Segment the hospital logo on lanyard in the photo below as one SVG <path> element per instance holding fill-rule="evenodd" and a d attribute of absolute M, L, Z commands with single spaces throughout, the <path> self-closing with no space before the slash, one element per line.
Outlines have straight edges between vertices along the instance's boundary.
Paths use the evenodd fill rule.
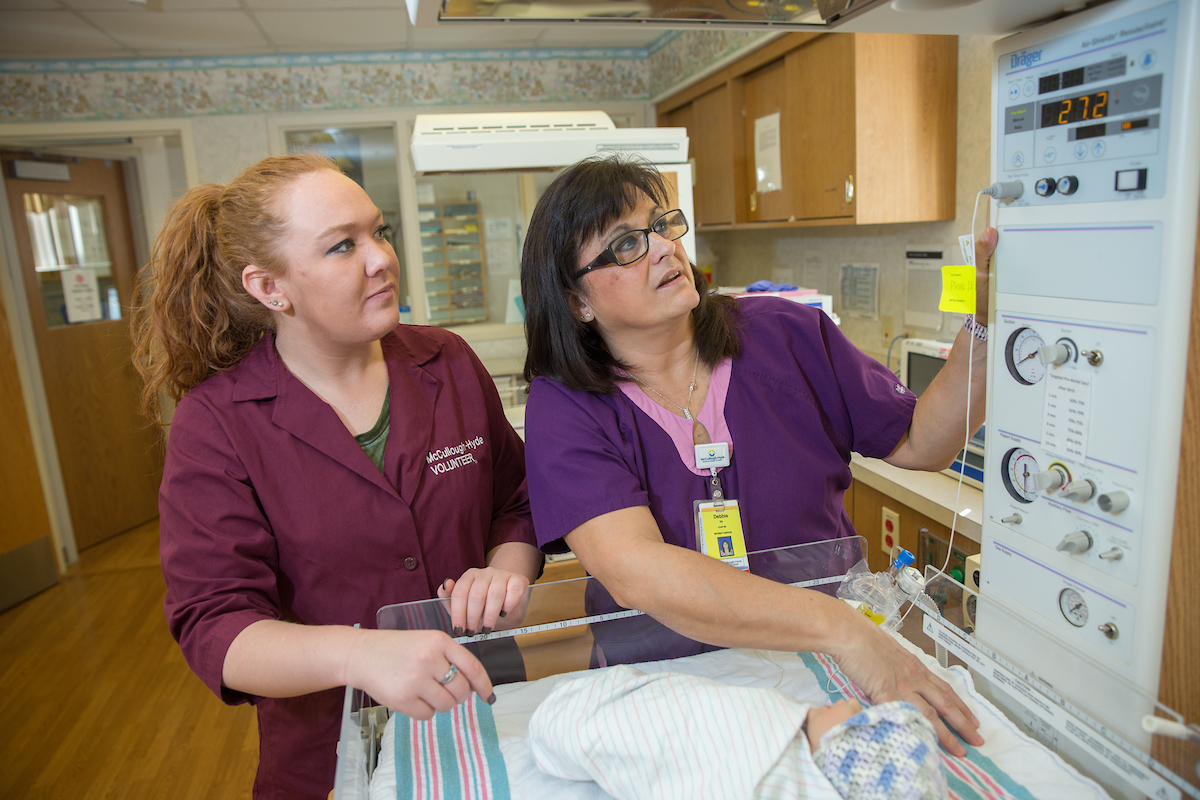
<path fill-rule="evenodd" d="M 454 445 L 446 446 L 427 453 L 427 464 L 434 475 L 439 475 L 473 464 L 479 463 L 473 452 L 483 445 L 485 440 L 481 435 Z"/>

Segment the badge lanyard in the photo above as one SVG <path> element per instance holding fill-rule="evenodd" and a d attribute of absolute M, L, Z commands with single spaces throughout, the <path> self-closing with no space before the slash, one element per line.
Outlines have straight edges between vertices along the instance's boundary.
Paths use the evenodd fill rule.
<path fill-rule="evenodd" d="M 730 465 L 729 447 L 727 442 L 695 444 L 696 468 L 709 472 L 709 501 L 700 500 L 694 501 L 697 545 L 700 552 L 743 570 L 749 569 L 738 500 L 725 497 L 718 473 L 719 469 Z"/>

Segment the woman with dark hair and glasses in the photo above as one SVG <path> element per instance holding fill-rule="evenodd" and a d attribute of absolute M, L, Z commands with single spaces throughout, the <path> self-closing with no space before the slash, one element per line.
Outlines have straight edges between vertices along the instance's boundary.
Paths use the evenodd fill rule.
<path fill-rule="evenodd" d="M 940 470 L 952 462 L 968 429 L 977 430 L 984 412 L 985 350 L 986 329 L 970 316 L 943 370 L 919 401 L 885 367 L 857 350 L 821 310 L 776 298 L 734 299 L 709 293 L 680 242 L 689 225 L 655 169 L 623 158 L 581 161 L 556 178 L 532 215 L 523 254 L 521 282 L 526 312 L 527 361 L 526 458 L 529 492 L 539 546 L 547 553 L 570 548 L 620 607 L 637 609 L 678 635 L 661 657 L 685 655 L 718 646 L 825 652 L 876 702 L 907 699 L 936 722 L 942 745 L 954 755 L 966 752 L 939 716 L 972 744 L 981 744 L 976 720 L 950 687 L 868 619 L 829 595 L 768 580 L 745 572 L 745 553 L 857 535 L 843 508 L 852 451 L 909 469 Z M 595 663 L 616 663 L 635 657 L 636 624 L 610 632 L 596 627 Z M 997 236 L 990 228 L 977 242 L 978 320 L 987 320 L 987 267 Z M 725 556 L 716 534 L 733 537 L 733 556 Z M 964 412 L 970 374 L 971 418 Z"/>

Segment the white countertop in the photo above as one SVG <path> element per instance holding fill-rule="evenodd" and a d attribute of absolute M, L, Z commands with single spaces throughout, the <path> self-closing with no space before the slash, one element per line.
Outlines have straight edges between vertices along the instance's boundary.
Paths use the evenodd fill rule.
<path fill-rule="evenodd" d="M 959 481 L 944 474 L 900 469 L 880 460 L 853 454 L 850 467 L 855 480 L 889 496 L 949 528 L 953 525 L 955 532 L 977 543 L 981 540 L 982 522 L 982 491 L 963 482 L 959 494 Z M 960 512 L 956 521 L 954 513 L 956 501 Z"/>
<path fill-rule="evenodd" d="M 853 453 L 850 467 L 855 480 L 875 489 L 948 527 L 954 526 L 956 532 L 976 542 L 981 541 L 982 509 L 982 491 L 963 483 L 959 494 L 959 482 L 944 474 L 904 470 L 877 459 L 868 459 Z M 505 407 L 506 417 L 519 435 L 524 438 L 525 406 Z M 957 500 L 960 513 L 956 522 L 953 511 Z"/>

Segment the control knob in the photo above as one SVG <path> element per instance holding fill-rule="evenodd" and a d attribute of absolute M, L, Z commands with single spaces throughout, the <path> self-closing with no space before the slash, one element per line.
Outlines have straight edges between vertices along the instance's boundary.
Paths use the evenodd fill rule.
<path fill-rule="evenodd" d="M 1102 494 L 1097 498 L 1097 504 L 1102 511 L 1109 513 L 1116 514 L 1128 507 L 1130 500 L 1129 495 L 1123 491 L 1115 491 Z"/>
<path fill-rule="evenodd" d="M 1035 184 L 1035 192 L 1040 196 L 1047 197 L 1055 193 L 1057 181 L 1053 178 L 1041 178 Z"/>
<path fill-rule="evenodd" d="M 1078 178 L 1074 176 L 1065 176 L 1060 178 L 1057 184 L 1057 191 L 1064 195 L 1071 195 L 1075 193 L 1079 186 Z"/>
<path fill-rule="evenodd" d="M 1046 470 L 1040 471 L 1033 476 L 1035 485 L 1038 490 L 1045 491 L 1055 491 L 1067 483 L 1069 476 L 1061 469 L 1057 467 L 1052 467 Z"/>
<path fill-rule="evenodd" d="M 1117 626 L 1113 623 L 1110 622 L 1099 625 L 1098 629 L 1104 636 L 1110 640 L 1114 640 L 1118 638 L 1119 632 Z"/>
<path fill-rule="evenodd" d="M 1072 355 L 1071 349 L 1067 345 L 1060 343 L 1045 345 L 1038 348 L 1038 357 L 1041 362 L 1048 365 L 1054 365 L 1064 363 L 1071 359 Z"/>
<path fill-rule="evenodd" d="M 1056 551 L 1074 554 L 1080 554 L 1085 552 L 1091 548 L 1093 544 L 1093 540 L 1090 534 L 1084 531 L 1078 531 L 1067 534 L 1056 547 Z"/>
<path fill-rule="evenodd" d="M 1095 495 L 1096 489 L 1095 483 L 1090 480 L 1085 479 L 1083 480 L 1074 480 L 1066 484 L 1061 490 L 1063 495 L 1071 498 L 1077 502 L 1085 502 L 1090 499 Z"/>
<path fill-rule="evenodd" d="M 1123 559 L 1123 552 L 1119 547 L 1114 547 L 1098 555 L 1100 559 L 1110 561 L 1117 561 Z"/>

